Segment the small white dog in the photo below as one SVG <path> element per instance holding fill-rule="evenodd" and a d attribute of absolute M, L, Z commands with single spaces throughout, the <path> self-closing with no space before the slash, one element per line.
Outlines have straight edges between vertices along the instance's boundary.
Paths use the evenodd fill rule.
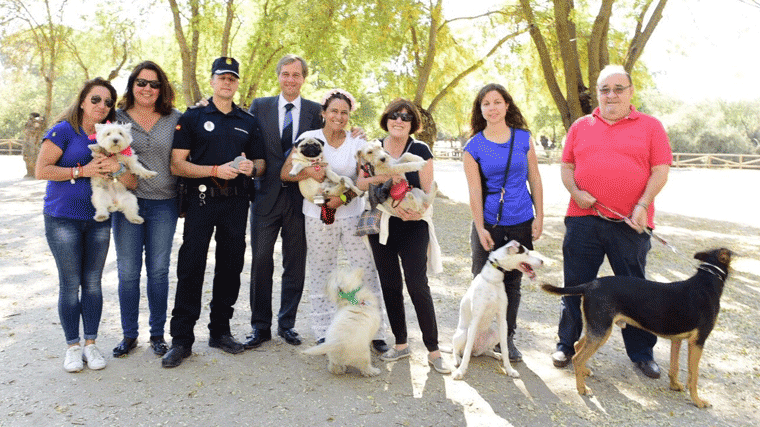
<path fill-rule="evenodd" d="M 373 367 L 371 361 L 370 348 L 371 342 L 381 323 L 380 307 L 376 298 L 372 292 L 362 286 L 363 269 L 357 268 L 349 272 L 338 270 L 330 274 L 325 289 L 328 298 L 337 304 L 338 308 L 334 316 L 323 343 L 305 350 L 303 354 L 314 355 L 326 354 L 328 358 L 328 371 L 335 375 L 345 374 L 347 366 L 352 366 L 358 369 L 363 376 L 375 376 L 380 374 L 380 369 Z"/>
<path fill-rule="evenodd" d="M 132 141 L 131 124 L 111 123 L 95 124 L 97 143 L 89 145 L 94 157 L 98 155 L 115 156 L 120 163 L 124 164 L 128 171 L 141 178 L 153 178 L 157 173 L 146 169 L 138 162 L 137 155 L 132 152 L 130 145 Z M 94 220 L 102 222 L 109 218 L 110 212 L 119 211 L 123 212 L 128 221 L 137 224 L 143 223 L 144 219 L 138 215 L 137 197 L 126 189 L 124 185 L 115 178 L 106 178 L 92 177 L 91 181 L 92 193 L 91 201 L 96 210 Z"/>
<path fill-rule="evenodd" d="M 535 275 L 533 269 L 543 265 L 542 260 L 531 255 L 525 247 L 513 240 L 492 252 L 482 270 L 473 280 L 461 301 L 458 326 L 453 336 L 453 350 L 458 368 L 453 374 L 453 379 L 462 379 L 466 372 L 471 356 L 488 355 L 498 360 L 502 359 L 506 371 L 511 377 L 518 378 L 520 374 L 512 368 L 508 358 L 492 351 L 498 341 L 502 350 L 507 352 L 507 325 L 506 320 L 507 298 L 503 282 L 505 272 L 516 269 L 534 279 Z M 491 326 L 494 318 L 498 325 L 498 335 Z"/>
<path fill-rule="evenodd" d="M 361 169 L 371 176 L 382 175 L 401 175 L 407 172 L 412 172 L 421 170 L 427 162 L 419 156 L 406 152 L 399 159 L 395 159 L 384 149 L 380 140 L 373 140 L 364 145 L 361 149 L 357 151 L 356 157 Z M 431 205 L 437 193 L 437 183 L 433 181 L 429 192 L 425 193 L 422 189 L 414 188 L 405 194 L 403 199 L 395 201 L 388 197 L 382 204 L 388 208 L 400 208 L 424 213 L 425 207 Z M 386 187 L 383 191 L 390 191 Z"/>
<path fill-rule="evenodd" d="M 298 139 L 295 144 L 293 150 L 293 155 L 291 159 L 292 167 L 288 174 L 291 176 L 297 176 L 304 168 L 315 165 L 319 165 L 325 169 L 325 180 L 321 183 L 311 178 L 299 181 L 299 188 L 303 196 L 308 200 L 313 203 L 315 202 L 315 195 L 319 201 L 319 196 L 338 196 L 350 189 L 358 196 L 364 194 L 359 188 L 355 186 L 352 179 L 348 177 L 339 175 L 332 170 L 323 160 L 323 149 L 325 142 L 319 139 L 311 137 Z"/>

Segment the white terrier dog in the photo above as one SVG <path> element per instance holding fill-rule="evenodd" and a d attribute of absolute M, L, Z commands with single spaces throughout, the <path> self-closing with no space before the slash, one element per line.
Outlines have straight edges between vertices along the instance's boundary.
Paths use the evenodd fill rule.
<path fill-rule="evenodd" d="M 101 155 L 109 156 L 114 155 L 120 163 L 124 164 L 128 171 L 141 178 L 153 178 L 157 173 L 146 169 L 138 162 L 137 155 L 132 152 L 130 145 L 132 141 L 131 124 L 108 123 L 106 124 L 96 124 L 97 144 L 88 145 L 94 156 Z M 138 206 L 136 196 L 126 189 L 124 185 L 115 178 L 107 178 L 91 177 L 92 195 L 91 201 L 96 210 L 94 220 L 102 222 L 109 218 L 110 212 L 119 211 L 123 212 L 128 221 L 137 224 L 143 223 L 144 219 L 138 215 Z"/>
<path fill-rule="evenodd" d="M 407 172 L 412 172 L 421 170 L 427 162 L 419 156 L 406 152 L 396 160 L 384 149 L 380 140 L 373 140 L 364 145 L 361 149 L 357 151 L 356 157 L 361 169 L 371 176 L 382 175 L 401 175 Z M 400 208 L 424 213 L 425 207 L 431 205 L 437 193 L 437 184 L 433 181 L 429 192 L 425 193 L 422 189 L 415 188 L 407 192 L 401 200 L 396 201 L 388 197 L 382 204 L 388 208 Z M 385 186 L 379 190 L 389 193 L 390 189 Z M 390 195 L 384 193 L 383 198 Z"/>
<path fill-rule="evenodd" d="M 347 366 L 352 366 L 358 369 L 363 376 L 375 376 L 380 374 L 380 369 L 373 367 L 371 361 L 370 348 L 371 342 L 381 323 L 380 307 L 376 298 L 372 292 L 362 286 L 363 269 L 357 268 L 349 272 L 339 269 L 329 275 L 325 290 L 328 298 L 339 306 L 334 316 L 323 343 L 302 352 L 309 355 L 327 354 L 328 358 L 328 371 L 337 375 L 345 373 Z"/>
<path fill-rule="evenodd" d="M 458 368 L 453 374 L 453 379 L 462 379 L 466 372 L 471 356 L 488 355 L 498 360 L 502 359 L 506 371 L 511 377 L 518 378 L 520 374 L 512 368 L 508 358 L 492 351 L 498 341 L 503 352 L 507 351 L 507 325 L 506 320 L 507 298 L 503 282 L 505 272 L 511 270 L 519 270 L 534 279 L 535 275 L 533 269 L 543 265 L 543 260 L 530 255 L 526 248 L 513 240 L 492 252 L 482 270 L 473 280 L 461 301 L 458 326 L 453 336 L 453 350 Z M 490 325 L 495 318 L 499 327 L 498 335 Z"/>

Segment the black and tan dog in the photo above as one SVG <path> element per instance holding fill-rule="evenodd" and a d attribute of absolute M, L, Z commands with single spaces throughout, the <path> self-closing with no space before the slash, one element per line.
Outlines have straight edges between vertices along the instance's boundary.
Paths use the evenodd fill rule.
<path fill-rule="evenodd" d="M 688 360 L 688 387 L 692 401 L 700 408 L 710 406 L 708 402 L 699 398 L 697 392 L 698 366 L 706 339 L 714 327 L 718 315 L 724 283 L 728 276 L 732 253 L 729 249 L 722 248 L 695 254 L 694 258 L 701 261 L 696 274 L 687 280 L 669 283 L 662 283 L 637 278 L 616 276 L 600 278 L 585 284 L 568 288 L 560 288 L 545 284 L 541 286 L 545 291 L 559 295 L 582 295 L 584 334 L 575 345 L 576 353 L 572 359 L 576 374 L 576 383 L 579 394 L 590 394 L 591 390 L 586 387 L 584 378 L 592 373 L 586 366 L 586 362 L 610 338 L 613 322 L 623 327 L 628 324 L 671 340 L 671 351 L 669 377 L 671 390 L 684 391 L 683 384 L 678 381 L 679 363 L 679 353 L 682 340 L 686 339 L 689 345 Z"/>

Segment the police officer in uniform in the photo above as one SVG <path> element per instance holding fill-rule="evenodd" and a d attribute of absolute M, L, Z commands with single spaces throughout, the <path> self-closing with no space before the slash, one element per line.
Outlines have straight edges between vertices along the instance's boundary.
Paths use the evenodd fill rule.
<path fill-rule="evenodd" d="M 162 366 L 168 368 L 179 366 L 183 359 L 190 356 L 194 338 L 193 327 L 200 316 L 202 289 L 210 240 L 215 229 L 216 261 L 210 309 L 209 346 L 234 354 L 242 352 L 245 347 L 232 336 L 229 324 L 238 295 L 246 247 L 245 237 L 251 179 L 264 173 L 263 147 L 258 127 L 253 116 L 232 102 L 239 85 L 239 63 L 233 58 L 222 57 L 213 61 L 211 83 L 213 94 L 205 107 L 188 109 L 179 119 L 174 136 L 171 164 L 172 174 L 185 178 L 189 203 L 185 218 L 182 244 L 178 253 L 177 274 L 178 282 L 170 326 L 172 347 L 162 360 Z"/>

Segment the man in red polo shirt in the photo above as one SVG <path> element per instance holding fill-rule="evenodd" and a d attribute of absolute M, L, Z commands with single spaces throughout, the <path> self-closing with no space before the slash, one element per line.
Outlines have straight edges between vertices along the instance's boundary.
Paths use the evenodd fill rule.
<path fill-rule="evenodd" d="M 630 76 L 620 65 L 609 65 L 602 70 L 597 81 L 598 106 L 592 113 L 577 120 L 568 131 L 562 158 L 561 175 L 563 183 L 571 196 L 565 220 L 566 232 L 563 244 L 564 272 L 564 287 L 571 287 L 595 280 L 605 255 L 615 275 L 645 278 L 646 253 L 651 249 L 650 236 L 644 230 L 654 228 L 654 199 L 666 183 L 672 156 L 668 138 L 663 126 L 657 119 L 637 111 L 631 103 L 634 89 Z M 574 353 L 574 344 L 583 332 L 579 296 L 568 296 L 562 298 L 562 309 L 559 324 L 557 350 L 551 357 L 556 367 L 565 367 Z M 621 331 L 628 356 L 646 376 L 659 379 L 660 370 L 653 358 L 652 350 L 657 340 L 655 335 L 629 325 Z"/>

